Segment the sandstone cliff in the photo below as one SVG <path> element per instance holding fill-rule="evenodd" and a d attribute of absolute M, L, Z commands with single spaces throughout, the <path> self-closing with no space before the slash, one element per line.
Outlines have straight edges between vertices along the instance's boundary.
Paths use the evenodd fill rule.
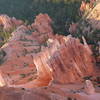
<path fill-rule="evenodd" d="M 28 26 L 24 25 L 24 24 L 20 26 L 13 32 L 10 34 L 12 35 L 7 43 L 0 48 L 0 87 L 1 85 L 0 94 L 0 100 L 34 100 L 32 99 L 39 100 L 67 100 L 65 99 L 72 100 L 70 99 L 79 100 L 93 100 L 91 99 L 93 95 L 98 96 L 99 99 L 99 93 L 95 93 L 95 92 L 90 96 L 85 92 L 83 87 L 84 87 L 83 83 L 85 82 L 85 78 L 90 77 L 94 77 L 95 73 L 95 60 L 92 54 L 91 50 L 86 42 L 85 38 L 83 36 L 83 45 L 80 41 L 80 40 L 71 36 L 54 35 L 53 30 L 51 26 L 52 22 L 51 18 L 46 14 L 41 14 L 36 17 L 36 18 L 33 24 Z M 90 90 L 89 91 L 90 94 L 92 90 L 87 86 Z M 25 90 L 21 90 L 21 88 L 27 89 Z M 92 87 L 93 88 L 92 84 L 90 81 Z M 14 88 L 9 88 L 12 87 Z M 92 99 L 95 100 L 97 99 Z"/>

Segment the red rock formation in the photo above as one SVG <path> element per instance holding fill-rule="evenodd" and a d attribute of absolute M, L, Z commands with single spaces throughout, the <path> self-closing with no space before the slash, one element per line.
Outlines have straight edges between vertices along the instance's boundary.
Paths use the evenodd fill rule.
<path fill-rule="evenodd" d="M 92 99 L 88 99 L 88 96 L 85 92 L 80 94 L 76 91 L 82 91 L 83 85 L 80 86 L 82 87 L 76 86 L 68 86 L 69 83 L 80 84 L 84 81 L 83 77 L 91 76 L 93 75 L 95 66 L 94 65 L 94 59 L 92 55 L 92 51 L 89 48 L 84 38 L 83 39 L 84 44 L 80 43 L 79 39 L 76 39 L 70 36 L 53 35 L 53 31 L 51 27 L 52 20 L 50 19 L 48 15 L 44 14 L 39 14 L 41 15 L 37 16 L 35 21 L 32 25 L 28 26 L 29 27 L 23 25 L 19 27 L 12 33 L 12 37 L 10 38 L 9 42 L 2 46 L 0 50 L 0 72 L 1 70 L 0 79 L 0 85 L 5 87 L 0 89 L 0 99 L 5 100 L 29 100 L 33 99 L 40 100 L 64 100 L 74 98 L 72 99 L 83 100 L 90 100 Z M 23 91 L 19 89 L 17 89 L 7 88 L 7 87 L 24 88 L 28 89 L 29 88 L 33 88 L 35 89 L 26 91 L 28 90 Z M 85 99 L 83 98 L 83 94 L 85 95 Z M 75 91 L 78 94 L 74 94 Z M 94 93 L 93 95 L 99 95 Z M 48 86 L 46 87 L 43 86 Z M 13 94 L 12 92 L 13 89 Z"/>
<path fill-rule="evenodd" d="M 33 60 L 37 70 L 37 78 L 34 80 L 28 83 L 17 86 L 18 87 L 30 88 L 35 87 L 45 86 L 49 84 L 52 79 L 53 81 L 53 83 L 65 84 L 68 83 L 75 83 L 82 82 L 83 78 L 88 76 L 92 76 L 93 74 L 94 68 L 94 64 L 93 60 L 94 60 L 92 56 L 90 51 L 88 50 L 86 46 L 80 43 L 78 39 L 75 39 L 69 36 L 65 38 L 64 37 L 65 41 L 64 40 L 63 44 L 60 44 L 59 40 L 51 40 L 54 41 L 50 44 L 51 46 L 46 48 L 41 52 L 34 56 Z M 52 85 L 52 82 L 51 83 Z"/>
<path fill-rule="evenodd" d="M 37 79 L 25 84 L 20 86 L 28 88 L 42 86 L 48 85 L 51 80 L 58 81 L 56 82 L 63 83 L 71 83 L 80 81 L 83 77 L 92 75 L 94 65 L 93 60 L 93 59 L 90 52 L 86 47 L 86 45 L 82 45 L 79 41 L 79 40 L 73 38 L 69 36 L 70 37 L 58 36 L 53 36 L 53 31 L 50 25 L 52 21 L 51 20 L 46 14 L 42 15 L 41 13 L 40 15 L 36 17 L 35 23 L 31 25 L 31 30 L 30 30 L 25 26 L 20 26 L 16 31 L 12 33 L 12 37 L 11 37 L 10 41 L 1 48 L 6 54 L 3 59 L 4 59 L 4 62 L 2 64 L 0 69 L 6 74 L 12 78 L 12 79 L 7 80 L 8 84 L 20 83 L 19 80 L 22 80 L 21 75 L 22 74 L 27 74 L 29 73 L 36 68 L 37 70 Z M 49 33 L 51 38 L 51 43 L 47 44 L 50 42 L 50 39 L 48 40 L 49 37 Z M 30 66 L 31 63 L 33 65 L 33 69 L 29 67 L 28 66 Z M 25 72 L 25 68 L 27 71 L 27 67 L 28 67 L 29 71 L 27 72 Z M 47 45 L 47 47 L 43 46 L 41 46 L 45 44 Z M 25 83 L 27 81 L 20 81 Z M 8 68 L 8 69 L 6 72 L 5 70 Z M 47 39 L 48 41 L 46 43 Z M 23 67 L 24 69 L 24 70 L 22 69 Z M 12 81 L 10 82 L 9 82 L 10 80 Z"/>
<path fill-rule="evenodd" d="M 54 80 L 57 80 L 58 82 L 65 83 L 76 82 L 80 80 L 82 80 L 83 77 L 92 75 L 94 68 L 93 59 L 90 53 L 85 47 L 85 46 L 80 43 L 79 40 L 73 38 L 69 38 L 59 49 L 51 58 L 49 62 L 54 70 L 53 72 L 54 74 Z M 61 73 L 63 74 L 58 74 Z"/>
<path fill-rule="evenodd" d="M 35 100 L 33 99 L 38 100 L 67 100 L 65 99 L 70 100 L 100 100 L 100 93 L 96 93 L 89 95 L 81 91 L 83 90 L 81 88 L 84 86 L 77 84 L 79 85 L 64 85 L 53 87 L 47 86 L 49 87 L 36 88 L 29 90 L 24 90 L 12 88 L 6 88 L 8 87 L 2 88 L 0 88 L 0 100 Z"/>
<path fill-rule="evenodd" d="M 30 29 L 27 27 L 23 25 L 19 27 L 12 33 L 12 37 L 10 38 L 9 42 L 2 46 L 1 51 L 6 55 L 3 55 L 1 59 L 2 59 L 1 64 L 0 70 L 4 72 L 9 78 L 10 80 L 9 81 L 7 79 L 8 84 L 9 82 L 11 80 L 13 80 L 9 84 L 14 83 L 21 79 L 21 74 L 28 74 L 28 72 L 24 72 L 27 68 L 27 66 L 29 71 L 30 70 L 34 70 L 35 66 L 33 62 L 33 58 L 35 54 L 41 51 L 42 46 L 44 46 L 49 37 L 49 34 L 52 34 L 53 31 L 52 30 L 51 25 L 50 27 L 51 22 L 49 16 L 45 15 L 47 14 L 42 15 L 40 14 L 36 19 L 34 24 L 35 25 L 30 28 L 32 29 Z M 44 18 L 45 20 L 46 27 L 43 23 L 44 23 Z M 12 76 L 12 72 L 14 73 Z M 37 24 L 42 23 L 39 25 Z M 29 67 L 30 66 L 32 65 L 32 67 Z M 23 72 L 22 70 L 23 70 L 24 67 L 24 70 Z M 17 71 L 17 75 L 16 73 Z M 6 70 L 7 69 L 9 70 Z"/>
<path fill-rule="evenodd" d="M 94 94 L 95 93 L 95 89 L 91 81 L 90 80 L 86 80 L 85 91 L 87 94 Z"/>
<path fill-rule="evenodd" d="M 40 43 L 46 42 L 48 38 L 49 37 L 53 35 L 52 32 L 53 34 L 53 30 L 51 26 L 52 22 L 52 21 L 48 15 L 46 14 L 38 14 L 40 15 L 36 16 L 35 22 L 30 26 L 36 31 L 34 33 L 33 31 L 33 36 L 37 37 L 37 39 L 39 42 Z M 39 37 L 39 35 L 40 35 L 40 36 Z"/>
<path fill-rule="evenodd" d="M 4 15 L 0 15 L 0 27 L 1 25 L 0 29 L 2 27 L 4 31 L 10 31 L 14 29 L 14 28 L 19 26 L 23 24 L 23 21 L 19 20 L 17 20 L 17 19 L 13 17 L 13 18 L 8 17 L 10 16 Z"/>

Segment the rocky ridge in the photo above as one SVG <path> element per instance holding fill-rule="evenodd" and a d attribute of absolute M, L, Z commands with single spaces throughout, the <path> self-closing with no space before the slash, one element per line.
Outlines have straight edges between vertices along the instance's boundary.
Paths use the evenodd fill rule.
<path fill-rule="evenodd" d="M 72 100 L 96 100 L 95 97 L 98 96 L 97 100 L 99 100 L 100 96 L 98 91 L 90 92 L 94 89 L 91 81 L 86 84 L 88 89 L 83 90 L 85 86 L 82 84 L 85 82 L 85 78 L 92 77 L 94 77 L 96 73 L 95 72 L 95 60 L 92 54 L 92 52 L 85 40 L 84 36 L 83 39 L 83 43 L 85 44 L 80 43 L 80 40 L 72 37 L 73 36 L 69 36 L 55 35 L 51 26 L 52 22 L 51 18 L 46 14 L 41 14 L 36 17 L 36 18 L 33 24 L 27 26 L 24 24 L 20 26 L 13 32 L 10 34 L 12 35 L 8 42 L 0 48 L 0 80 L 0 87 L 1 85 L 0 94 L 1 100 L 32 100 L 30 99 L 43 100 L 67 100 L 65 99 Z M 88 87 L 89 83 L 92 88 Z M 6 25 L 4 24 L 3 28 Z M 91 93 L 89 94 L 86 93 Z"/>

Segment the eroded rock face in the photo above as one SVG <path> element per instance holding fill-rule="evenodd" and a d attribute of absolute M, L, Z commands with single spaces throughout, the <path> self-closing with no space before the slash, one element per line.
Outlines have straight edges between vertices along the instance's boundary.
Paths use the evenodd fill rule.
<path fill-rule="evenodd" d="M 69 36 L 65 38 L 64 37 L 64 42 L 60 44 L 59 40 L 53 40 L 50 47 L 46 47 L 44 50 L 39 53 L 36 54 L 33 59 L 34 65 L 36 66 L 37 72 L 37 78 L 28 83 L 16 86 L 14 87 L 22 87 L 26 88 L 39 87 L 48 85 L 50 82 L 50 84 L 57 83 L 62 84 L 71 83 L 75 83 L 82 82 L 83 78 L 88 76 L 92 76 L 93 75 L 94 67 L 93 58 L 90 51 L 86 48 L 86 46 L 80 43 L 78 39 L 75 39 Z"/>
<path fill-rule="evenodd" d="M 17 20 L 17 19 L 13 17 L 13 18 L 8 17 L 10 16 L 4 15 L 0 15 L 0 28 L 3 28 L 4 31 L 10 31 L 14 29 L 14 28 L 19 26 L 23 24 L 23 21 L 19 20 Z"/>
<path fill-rule="evenodd" d="M 21 76 L 23 77 L 26 76 L 22 74 L 27 74 L 32 73 L 32 72 L 35 68 L 35 66 L 33 62 L 33 57 L 34 57 L 36 53 L 40 52 L 43 45 L 45 48 L 46 41 L 48 40 L 49 36 L 49 34 L 53 34 L 52 31 L 53 33 L 51 26 L 50 27 L 51 22 L 49 16 L 48 16 L 45 14 L 41 16 L 41 13 L 36 19 L 34 25 L 30 26 L 31 28 L 28 27 L 24 25 L 20 26 L 13 32 L 12 31 L 12 36 L 6 44 L 2 46 L 1 51 L 0 49 L 1 53 L 2 54 L 3 54 L 2 52 L 4 52 L 4 55 L 2 55 L 1 56 L 1 60 L 0 58 L 1 64 L 0 70 L 2 70 L 7 76 L 6 75 L 6 79 L 8 75 L 7 83 L 8 82 L 10 82 L 10 84 L 16 82 L 21 79 L 22 79 Z M 44 20 L 45 19 L 46 28 L 45 25 L 43 25 L 44 21 Z M 11 76 L 12 78 L 9 80 L 8 80 Z M 41 30 L 41 32 L 39 31 L 37 30 Z M 39 25 L 37 24 L 42 23 Z M 26 71 L 29 70 L 29 72 Z M 32 77 L 31 75 L 30 79 Z M 49 31 L 44 31 L 47 30 Z M 43 29 L 43 33 L 42 31 Z M 9 70 L 6 70 L 7 69 Z"/>
<path fill-rule="evenodd" d="M 91 53 L 85 47 L 85 46 L 80 43 L 79 40 L 73 38 L 69 36 L 65 38 L 64 39 L 63 43 L 60 44 L 59 40 L 55 40 L 54 39 L 53 44 L 55 43 L 56 45 L 50 48 L 48 48 L 43 51 L 34 58 L 34 63 L 39 73 L 38 74 L 39 79 L 42 79 L 37 81 L 42 81 L 42 84 L 44 80 L 47 76 L 47 80 L 50 80 L 49 76 L 50 76 L 49 72 L 48 72 L 50 69 L 52 76 L 52 78 L 53 82 L 62 84 L 69 83 L 75 83 L 82 81 L 82 77 L 83 78 L 86 76 L 91 76 L 93 73 L 94 68 L 93 59 Z M 46 79 L 45 82 L 46 84 Z M 78 51 L 80 52 L 77 52 Z M 49 74 L 46 74 L 47 73 Z"/>
<path fill-rule="evenodd" d="M 79 40 L 72 38 L 68 37 L 70 38 L 65 38 L 68 40 L 64 43 L 62 44 L 64 45 L 60 45 L 62 46 L 58 49 L 59 50 L 55 52 L 54 55 L 52 55 L 51 59 L 48 61 L 51 66 L 51 67 L 53 70 L 54 80 L 55 80 L 62 83 L 71 83 L 76 82 L 77 79 L 77 82 L 81 80 L 82 80 L 83 77 L 87 76 L 92 75 L 94 68 L 93 69 L 94 65 L 92 61 L 93 61 L 93 59 L 90 53 L 85 47 L 85 46 L 80 43 Z M 62 74 L 59 74 L 60 73 Z"/>
<path fill-rule="evenodd" d="M 70 36 L 66 37 L 57 35 L 53 35 L 53 31 L 51 27 L 51 23 L 52 21 L 49 17 L 48 15 L 44 14 L 45 15 L 41 14 L 40 15 L 36 17 L 35 23 L 34 23 L 29 27 L 23 25 L 19 27 L 18 27 L 16 31 L 12 33 L 12 37 L 10 38 L 9 42 L 2 46 L 1 50 L 7 54 L 2 57 L 3 61 L 0 68 L 2 72 L 6 74 L 6 79 L 7 84 L 19 84 L 24 83 L 26 82 L 26 84 L 19 85 L 19 87 L 31 88 L 34 87 L 44 86 L 48 85 L 51 80 L 53 80 L 55 82 L 66 84 L 64 83 L 70 83 L 81 82 L 83 77 L 87 76 L 91 76 L 93 72 L 94 68 L 94 64 L 92 54 L 86 47 L 86 45 L 82 45 L 79 41 L 78 39 L 75 39 Z M 33 70 L 37 70 L 37 76 L 35 80 L 32 77 L 31 80 L 33 80 L 28 83 L 27 82 L 28 81 L 26 77 L 28 77 L 33 74 L 32 73 Z M 19 82 L 17 81 L 22 80 L 22 77 L 25 77 L 27 81 L 23 81 Z M 32 65 L 32 67 L 28 67 L 31 65 Z M 30 70 L 26 72 L 25 70 Z M 51 37 L 51 41 L 50 43 L 50 39 Z M 6 71 L 4 70 L 9 69 Z M 29 75 L 29 76 L 27 75 L 28 73 Z M 48 43 L 47 41 L 48 39 Z"/>
<path fill-rule="evenodd" d="M 33 99 L 38 100 L 100 100 L 100 93 L 96 93 L 89 95 L 88 95 L 85 93 L 81 91 L 82 86 L 79 86 L 79 84 L 77 85 L 70 85 L 66 86 L 68 85 L 63 85 L 52 87 L 51 86 L 39 88 L 35 88 L 28 90 L 17 89 L 13 88 L 9 88 L 5 87 L 6 88 L 0 88 L 0 100 L 35 100 Z"/>
<path fill-rule="evenodd" d="M 35 31 L 36 33 L 33 32 L 33 36 L 37 37 L 37 39 L 39 43 L 43 43 L 47 41 L 49 37 L 53 35 L 53 30 L 51 26 L 52 22 L 51 18 L 46 14 L 38 14 L 40 15 L 36 16 L 36 18 L 34 22 L 31 26 Z M 41 36 L 38 36 L 39 35 Z"/>
<path fill-rule="evenodd" d="M 78 91 L 71 91 L 73 86 L 68 86 L 65 84 L 72 83 L 82 83 L 84 77 L 91 76 L 93 75 L 94 67 L 94 59 L 92 55 L 92 51 L 91 51 L 86 43 L 86 40 L 84 44 L 80 43 L 79 39 L 76 39 L 70 36 L 54 35 L 51 27 L 52 21 L 48 15 L 46 14 L 41 14 L 36 17 L 35 22 L 31 25 L 27 26 L 23 25 L 19 27 L 12 33 L 12 37 L 8 40 L 10 41 L 1 47 L 0 52 L 2 55 L 1 54 L 0 59 L 1 63 L 0 68 L 1 73 L 0 76 L 0 84 L 1 86 L 5 86 L 5 89 L 4 87 L 0 89 L 0 99 L 5 100 L 34 100 L 32 99 L 39 100 L 64 100 L 68 99 L 69 100 L 73 99 L 82 100 L 92 100 L 90 99 L 85 99 L 89 97 L 84 98 L 80 94 L 75 94 L 73 93 Z M 22 88 L 29 89 L 30 87 L 30 90 L 26 90 L 24 91 L 20 89 Z M 82 88 L 83 87 L 78 87 L 77 90 Z M 14 87 L 15 88 L 10 88 L 10 87 Z M 48 86 L 46 87 L 43 86 Z M 76 90 L 76 85 L 75 88 Z"/>

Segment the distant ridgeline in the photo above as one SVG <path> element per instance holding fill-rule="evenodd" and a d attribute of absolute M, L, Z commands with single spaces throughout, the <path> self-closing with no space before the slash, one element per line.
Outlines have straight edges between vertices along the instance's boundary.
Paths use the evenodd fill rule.
<path fill-rule="evenodd" d="M 39 14 L 40 13 L 46 13 L 52 18 L 54 22 L 53 25 L 55 32 L 57 32 L 61 34 L 64 33 L 66 35 L 65 33 L 67 33 L 67 30 L 65 26 L 66 24 L 66 22 L 74 21 L 75 23 L 78 19 L 79 21 L 78 10 L 79 8 L 82 0 L 0 0 L 0 14 L 6 14 L 10 16 L 13 16 L 17 18 L 25 20 L 25 21 L 30 23 L 31 22 L 34 20 L 35 16 Z"/>

